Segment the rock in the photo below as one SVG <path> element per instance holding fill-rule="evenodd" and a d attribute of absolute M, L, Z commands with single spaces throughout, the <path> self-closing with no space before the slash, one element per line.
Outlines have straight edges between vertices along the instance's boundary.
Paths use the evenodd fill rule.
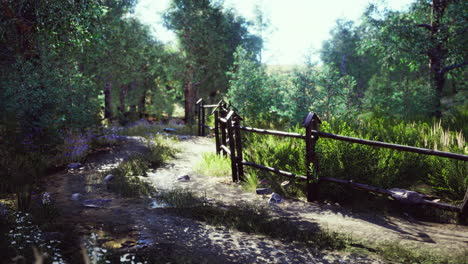
<path fill-rule="evenodd" d="M 93 208 L 100 208 L 104 206 L 112 201 L 112 199 L 89 199 L 91 200 L 87 200 L 83 201 L 83 205 L 84 207 Z"/>
<path fill-rule="evenodd" d="M 105 176 L 104 180 L 107 184 L 108 183 L 114 179 L 116 177 L 112 174 L 108 174 L 110 175 Z"/>
<path fill-rule="evenodd" d="M 177 130 L 174 128 L 164 128 L 163 130 L 166 132 L 171 133 L 169 132 L 174 132 Z"/>
<path fill-rule="evenodd" d="M 388 191 L 392 192 L 391 196 L 395 199 L 403 203 L 410 204 L 417 204 L 421 203 L 424 199 L 424 195 L 414 191 L 404 190 L 406 189 L 393 188 Z"/>
<path fill-rule="evenodd" d="M 288 186 L 290 183 L 290 181 L 283 181 L 281 184 L 281 186 L 285 187 L 283 186 Z"/>
<path fill-rule="evenodd" d="M 280 203 L 284 202 L 283 198 L 278 194 L 276 193 L 272 193 L 270 199 L 269 198 L 269 203 Z"/>
<path fill-rule="evenodd" d="M 72 163 L 68 164 L 67 168 L 70 170 L 76 170 L 80 168 L 81 166 L 82 168 L 82 164 L 80 163 Z"/>
<path fill-rule="evenodd" d="M 273 193 L 271 192 L 273 191 L 269 188 L 257 188 L 256 190 L 256 194 L 261 195 L 265 195 Z"/>
<path fill-rule="evenodd" d="M 188 138 L 188 136 L 179 136 L 179 139 L 182 140 L 187 140 Z"/>
<path fill-rule="evenodd" d="M 71 200 L 76 201 L 80 201 L 82 199 L 82 195 L 79 193 L 74 193 L 73 195 L 72 193 Z"/>
<path fill-rule="evenodd" d="M 177 179 L 177 181 L 181 182 L 185 182 L 190 181 L 190 176 L 188 175 L 182 175 L 183 176 L 179 176 Z"/>

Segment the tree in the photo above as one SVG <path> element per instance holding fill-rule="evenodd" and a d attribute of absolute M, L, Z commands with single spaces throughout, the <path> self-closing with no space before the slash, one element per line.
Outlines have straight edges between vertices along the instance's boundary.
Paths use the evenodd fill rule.
<path fill-rule="evenodd" d="M 467 18 L 465 13 L 467 5 L 465 1 L 433 0 L 419 0 L 412 5 L 410 12 L 401 12 L 387 11 L 380 14 L 375 6 L 370 6 L 365 15 L 370 27 L 366 45 L 368 51 L 373 51 L 377 54 L 384 54 L 383 58 L 386 62 L 407 64 L 411 70 L 419 70 L 424 64 L 428 65 L 427 71 L 431 77 L 432 86 L 435 94 L 432 105 L 434 109 L 433 115 L 440 117 L 442 112 L 441 100 L 446 79 L 449 72 L 467 65 L 467 50 L 463 47 L 467 37 Z"/>
<path fill-rule="evenodd" d="M 247 29 L 248 23 L 242 18 L 234 15 L 232 11 L 223 11 L 222 6 L 218 4 L 213 4 L 208 0 L 174 0 L 164 17 L 165 23 L 168 28 L 175 31 L 180 43 L 180 47 L 184 55 L 185 65 L 184 80 L 185 118 L 188 123 L 192 122 L 194 118 L 196 100 L 200 94 L 207 95 L 214 99 L 219 92 L 227 89 L 227 78 L 226 73 L 233 62 L 233 54 L 238 45 L 242 45 L 249 50 L 259 49 L 261 41 L 256 37 L 250 34 Z"/>
<path fill-rule="evenodd" d="M 360 45 L 363 38 L 363 32 L 361 27 L 355 26 L 353 21 L 337 20 L 336 25 L 329 34 L 331 34 L 331 38 L 323 43 L 320 56 L 323 63 L 337 71 L 343 76 L 349 75 L 355 79 L 356 83 L 355 89 L 351 92 L 354 99 L 354 105 L 359 111 L 361 108 L 361 103 L 365 92 L 369 86 L 369 81 L 379 70 L 379 65 L 375 56 L 369 53 L 363 54 L 360 53 Z"/>

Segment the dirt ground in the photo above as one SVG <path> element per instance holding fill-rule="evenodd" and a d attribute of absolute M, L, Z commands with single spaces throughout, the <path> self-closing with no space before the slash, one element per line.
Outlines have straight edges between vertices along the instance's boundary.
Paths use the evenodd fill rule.
<path fill-rule="evenodd" d="M 128 137 L 122 145 L 110 151 L 93 154 L 84 165 L 84 169 L 77 172 L 65 172 L 52 175 L 47 188 L 62 213 L 59 220 L 63 225 L 73 227 L 77 242 L 93 233 L 99 236 L 97 242 L 100 247 L 115 248 L 123 251 L 138 248 L 160 253 L 170 263 L 386 263 L 375 256 L 368 256 L 339 252 L 322 252 L 298 243 L 289 243 L 263 236 L 244 233 L 223 227 L 215 227 L 200 222 L 166 213 L 163 209 L 149 208 L 150 199 L 124 199 L 107 191 L 102 179 L 105 175 L 104 171 L 115 166 L 133 154 L 147 151 L 146 146 L 142 139 L 137 137 Z M 444 252 L 455 252 L 468 248 L 468 227 L 450 224 L 441 224 L 417 221 L 409 217 L 405 218 L 354 213 L 339 206 L 323 204 L 307 203 L 303 201 L 286 199 L 284 203 L 270 206 L 272 213 L 287 217 L 294 221 L 298 221 L 314 224 L 332 230 L 348 234 L 357 239 L 373 242 L 396 241 L 404 245 Z M 169 190 L 173 188 L 186 188 L 205 197 L 210 201 L 218 201 L 229 204 L 245 201 L 260 204 L 267 204 L 267 198 L 243 191 L 240 185 L 229 184 L 229 174 L 225 178 L 200 176 L 193 173 L 193 166 L 199 162 L 204 152 L 213 152 L 215 148 L 212 138 L 188 137 L 176 144 L 182 150 L 175 158 L 160 168 L 149 173 L 148 177 L 157 190 Z M 86 208 L 79 202 L 70 199 L 73 193 L 81 193 L 84 199 L 111 199 L 110 203 L 100 208 Z M 190 175 L 190 182 L 179 182 L 176 178 L 182 175 Z"/>

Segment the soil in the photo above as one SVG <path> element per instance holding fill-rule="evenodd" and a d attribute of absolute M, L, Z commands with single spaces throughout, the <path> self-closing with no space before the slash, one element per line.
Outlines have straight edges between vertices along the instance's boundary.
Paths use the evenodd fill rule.
<path fill-rule="evenodd" d="M 162 263 L 386 263 L 375 256 L 368 256 L 343 252 L 319 251 L 299 243 L 292 243 L 264 236 L 241 232 L 223 227 L 210 226 L 205 223 L 167 213 L 163 208 L 150 208 L 151 199 L 146 198 L 132 199 L 124 198 L 109 192 L 103 180 L 106 171 L 136 153 L 144 153 L 147 149 L 145 142 L 140 137 L 127 137 L 119 146 L 108 151 L 94 154 L 89 157 L 82 170 L 56 173 L 49 178 L 47 188 L 56 204 L 61 209 L 60 224 L 70 229 L 66 235 L 71 244 L 85 243 L 92 234 L 98 234 L 95 243 L 99 247 L 116 249 L 121 252 L 153 252 Z M 428 249 L 444 253 L 451 253 L 463 250 L 468 248 L 468 227 L 451 224 L 441 224 L 419 221 L 409 217 L 399 217 L 352 212 L 347 209 L 336 205 L 309 203 L 299 200 L 287 199 L 282 204 L 270 205 L 271 212 L 301 223 L 308 223 L 351 235 L 355 239 L 371 242 L 397 241 L 406 246 Z M 187 188 L 211 201 L 233 204 L 245 201 L 258 204 L 268 204 L 268 197 L 245 192 L 239 184 L 230 183 L 230 176 L 222 177 L 208 177 L 195 174 L 192 167 L 200 161 L 203 152 L 214 152 L 214 139 L 198 137 L 185 137 L 176 144 L 180 151 L 175 158 L 163 166 L 148 174 L 148 179 L 158 191 L 180 188 Z M 81 202 L 70 200 L 73 193 L 81 193 L 84 199 L 112 199 L 109 203 L 99 208 L 86 208 Z M 67 257 L 70 262 L 74 262 L 81 257 L 79 250 L 69 250 Z M 177 177 L 189 174 L 190 180 L 186 182 L 178 182 Z"/>

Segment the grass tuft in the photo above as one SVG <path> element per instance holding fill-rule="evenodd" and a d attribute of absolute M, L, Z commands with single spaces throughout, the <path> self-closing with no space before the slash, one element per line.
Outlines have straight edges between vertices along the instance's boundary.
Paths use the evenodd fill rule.
<path fill-rule="evenodd" d="M 195 167 L 195 172 L 201 175 L 210 176 L 220 177 L 227 176 L 231 174 L 231 164 L 229 159 L 221 155 L 218 155 L 214 153 L 203 153 L 202 159 Z"/>

